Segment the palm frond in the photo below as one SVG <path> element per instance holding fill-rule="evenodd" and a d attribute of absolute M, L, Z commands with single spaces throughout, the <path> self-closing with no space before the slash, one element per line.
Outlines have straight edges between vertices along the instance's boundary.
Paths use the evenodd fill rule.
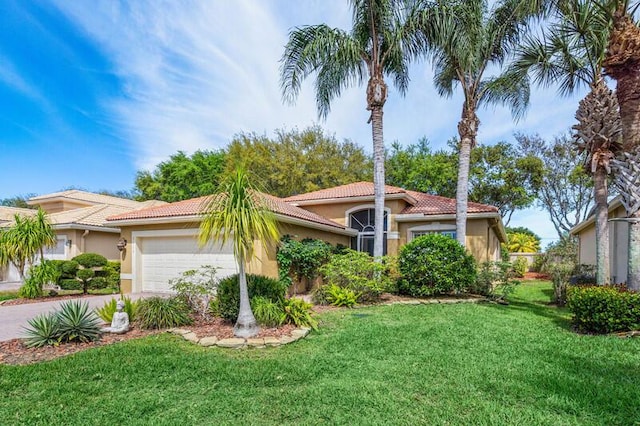
<path fill-rule="evenodd" d="M 479 88 L 479 105 L 484 104 L 500 104 L 509 107 L 514 118 L 517 119 L 521 118 L 525 113 L 529 103 L 530 93 L 530 88 L 527 81 L 504 73 L 503 75 L 482 81 Z"/>

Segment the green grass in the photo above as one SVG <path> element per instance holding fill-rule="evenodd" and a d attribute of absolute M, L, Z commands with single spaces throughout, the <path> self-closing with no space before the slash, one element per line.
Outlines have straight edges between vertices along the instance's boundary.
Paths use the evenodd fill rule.
<path fill-rule="evenodd" d="M 0 301 L 9 300 L 18 298 L 18 296 L 17 291 L 0 291 Z"/>
<path fill-rule="evenodd" d="M 509 305 L 481 304 L 394 306 L 335 311 L 323 315 L 321 328 L 306 339 L 284 347 L 266 350 L 241 350 L 204 349 L 188 343 L 175 336 L 162 335 L 86 351 L 69 357 L 36 365 L 18 367 L 0 366 L 0 416 L 3 424 L 81 424 L 86 425 L 119 424 L 295 424 L 506 425 L 633 425 L 639 422 L 638 385 L 640 378 L 640 339 L 577 335 L 570 331 L 567 312 L 548 306 L 550 284 L 540 282 L 520 286 Z"/>

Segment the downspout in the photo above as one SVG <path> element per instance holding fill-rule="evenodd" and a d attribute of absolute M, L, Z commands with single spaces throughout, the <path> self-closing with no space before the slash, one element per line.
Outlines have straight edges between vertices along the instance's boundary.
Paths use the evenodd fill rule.
<path fill-rule="evenodd" d="M 85 253 L 85 238 L 89 233 L 90 232 L 89 230 L 85 230 L 81 237 L 81 241 L 80 248 L 81 253 Z"/>

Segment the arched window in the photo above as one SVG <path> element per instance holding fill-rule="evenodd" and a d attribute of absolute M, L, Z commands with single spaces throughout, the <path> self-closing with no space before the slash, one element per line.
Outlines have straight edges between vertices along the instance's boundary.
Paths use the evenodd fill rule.
<path fill-rule="evenodd" d="M 352 249 L 359 251 L 367 252 L 373 256 L 374 239 L 375 229 L 375 210 L 370 208 L 360 210 L 349 213 L 349 227 L 358 231 L 358 236 L 353 238 L 352 239 Z M 387 253 L 387 241 L 388 219 L 387 210 L 384 214 L 383 255 Z"/>

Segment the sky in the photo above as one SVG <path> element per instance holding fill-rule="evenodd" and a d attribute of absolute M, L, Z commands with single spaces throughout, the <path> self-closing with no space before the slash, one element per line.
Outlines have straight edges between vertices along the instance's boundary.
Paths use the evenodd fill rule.
<path fill-rule="evenodd" d="M 290 30 L 297 26 L 323 23 L 348 30 L 352 19 L 346 0 L 280 0 L 180 1 L 140 0 L 133 2 L 112 0 L 70 1 L 1 0 L 0 21 L 0 199 L 25 194 L 42 194 L 72 187 L 94 190 L 132 190 L 137 170 L 149 170 L 178 150 L 190 153 L 198 149 L 223 149 L 236 134 L 244 132 L 272 135 L 276 129 L 301 129 L 316 123 L 340 140 L 349 138 L 371 152 L 371 135 L 364 87 L 352 87 L 335 100 L 326 121 L 318 119 L 312 75 L 305 83 L 294 105 L 283 103 L 279 83 L 279 61 Z M 446 141 L 456 135 L 463 100 L 458 90 L 450 99 L 439 97 L 432 84 L 433 73 L 428 62 L 411 65 L 409 91 L 404 98 L 391 87 L 384 112 L 384 134 L 386 146 L 396 141 L 406 146 L 426 136 L 434 149 L 446 147 Z M 507 108 L 492 107 L 478 111 L 481 122 L 478 143 L 514 142 L 513 132 L 536 133 L 548 139 L 566 132 L 575 121 L 574 113 L 585 89 L 568 98 L 558 97 L 555 88 L 532 89 L 531 104 L 525 117 L 514 123 Z M 543 211 L 534 208 L 515 213 L 510 226 L 527 226 L 543 238 L 543 245 L 558 237 Z"/>

